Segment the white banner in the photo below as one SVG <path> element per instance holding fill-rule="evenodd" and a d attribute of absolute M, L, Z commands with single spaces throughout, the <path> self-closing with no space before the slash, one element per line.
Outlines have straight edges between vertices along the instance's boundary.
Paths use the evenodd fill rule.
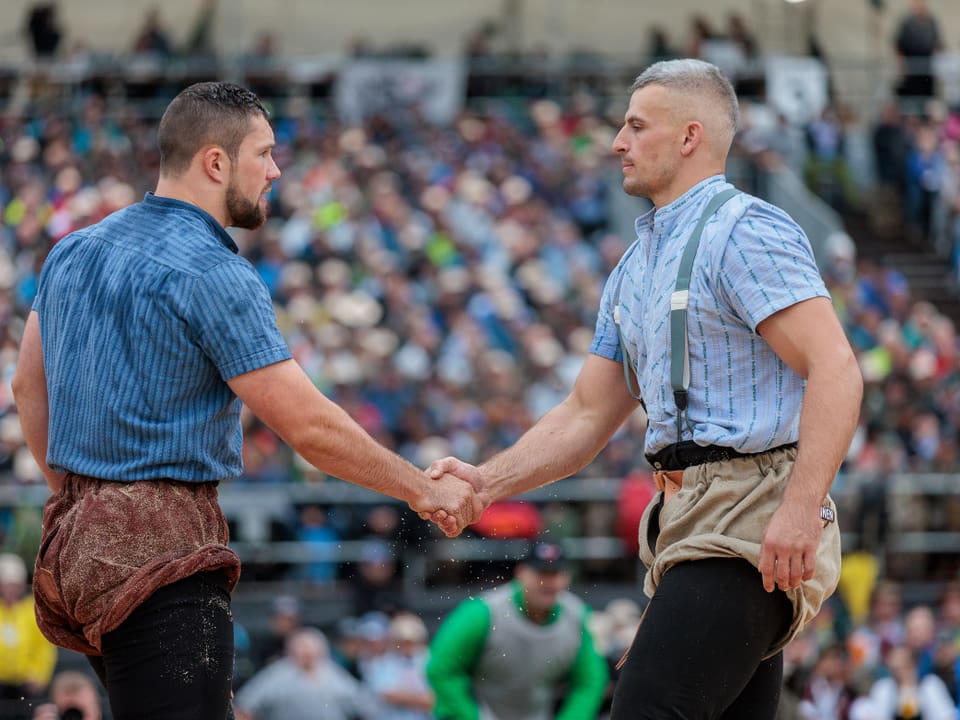
<path fill-rule="evenodd" d="M 795 124 L 803 125 L 820 116 L 828 101 L 827 85 L 828 79 L 827 70 L 823 63 L 815 58 L 803 57 L 774 56 L 765 60 L 766 76 L 766 94 L 768 103 Z"/>
<path fill-rule="evenodd" d="M 401 109 L 417 109 L 430 123 L 441 124 L 451 122 L 462 109 L 465 96 L 465 69 L 463 63 L 455 59 L 405 60 L 359 60 L 346 63 L 337 75 L 334 93 L 335 106 L 340 119 L 347 123 L 356 124 L 375 113 L 394 114 Z"/>

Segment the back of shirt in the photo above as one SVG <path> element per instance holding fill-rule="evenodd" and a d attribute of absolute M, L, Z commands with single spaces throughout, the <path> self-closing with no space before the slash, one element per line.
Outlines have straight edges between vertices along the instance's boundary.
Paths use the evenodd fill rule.
<path fill-rule="evenodd" d="M 241 472 L 240 403 L 224 381 L 234 376 L 291 357 L 276 323 L 268 291 L 250 264 L 236 254 L 236 245 L 210 215 L 187 203 L 148 195 L 146 199 L 58 242 L 44 264 L 34 308 L 39 317 L 50 408 L 48 463 L 55 470 L 120 481 L 165 478 L 186 481 L 213 481 L 235 476 Z"/>

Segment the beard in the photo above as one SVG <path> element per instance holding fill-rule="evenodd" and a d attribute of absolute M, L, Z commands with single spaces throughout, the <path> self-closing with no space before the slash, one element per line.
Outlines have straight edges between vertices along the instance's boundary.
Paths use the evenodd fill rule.
<path fill-rule="evenodd" d="M 259 196 L 252 202 L 243 196 L 236 184 L 230 182 L 226 192 L 226 207 L 230 226 L 251 230 L 258 228 L 266 221 L 266 215 L 259 205 Z"/>

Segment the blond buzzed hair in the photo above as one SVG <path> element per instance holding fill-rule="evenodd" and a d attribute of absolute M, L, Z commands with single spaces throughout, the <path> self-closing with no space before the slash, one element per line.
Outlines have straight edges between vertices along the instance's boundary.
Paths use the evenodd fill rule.
<path fill-rule="evenodd" d="M 630 93 L 651 85 L 659 85 L 678 94 L 674 101 L 677 108 L 689 114 L 688 119 L 696 119 L 715 131 L 720 149 L 727 153 L 732 145 L 739 123 L 739 104 L 734 88 L 727 77 L 713 64 L 697 59 L 679 59 L 656 62 L 641 73 L 630 87 Z M 704 99 L 709 105 L 708 109 L 703 107 Z M 716 108 L 717 113 L 709 111 Z"/>

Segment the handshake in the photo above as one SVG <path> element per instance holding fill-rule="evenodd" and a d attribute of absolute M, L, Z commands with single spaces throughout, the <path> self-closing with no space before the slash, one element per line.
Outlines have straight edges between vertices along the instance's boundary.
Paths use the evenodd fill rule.
<path fill-rule="evenodd" d="M 478 468 L 450 456 L 433 462 L 425 472 L 426 480 L 422 485 L 422 491 L 419 497 L 409 502 L 410 507 L 423 519 L 433 522 L 450 538 L 460 534 L 465 527 L 477 521 L 491 502 L 490 495 Z"/>

